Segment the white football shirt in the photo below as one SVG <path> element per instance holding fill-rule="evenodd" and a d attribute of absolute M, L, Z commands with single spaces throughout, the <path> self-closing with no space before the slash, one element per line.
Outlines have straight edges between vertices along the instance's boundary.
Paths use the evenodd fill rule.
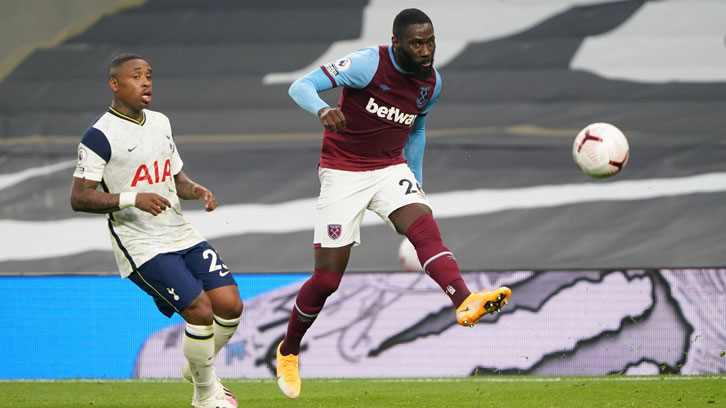
<path fill-rule="evenodd" d="M 110 193 L 133 192 L 151 192 L 159 194 L 169 200 L 172 205 L 157 217 L 133 207 L 107 214 L 108 224 L 114 253 L 121 276 L 125 278 L 144 263 L 158 254 L 186 249 L 205 240 L 183 216 L 173 177 L 182 170 L 183 163 L 175 146 L 169 120 L 163 113 L 147 110 L 142 110 L 143 118 L 138 121 L 110 108 L 85 131 L 78 148 L 78 162 L 73 177 L 99 181 L 103 191 Z"/>

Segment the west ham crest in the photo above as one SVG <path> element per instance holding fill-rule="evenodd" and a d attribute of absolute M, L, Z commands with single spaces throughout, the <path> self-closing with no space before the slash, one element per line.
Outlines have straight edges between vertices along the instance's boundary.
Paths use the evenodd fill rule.
<path fill-rule="evenodd" d="M 422 86 L 421 88 L 420 86 L 420 91 L 416 101 L 418 107 L 421 108 L 425 105 L 430 98 L 430 95 L 431 87 L 427 86 Z"/>
<path fill-rule="evenodd" d="M 328 224 L 328 236 L 332 239 L 334 240 L 339 238 L 342 232 L 342 225 L 340 224 Z"/>

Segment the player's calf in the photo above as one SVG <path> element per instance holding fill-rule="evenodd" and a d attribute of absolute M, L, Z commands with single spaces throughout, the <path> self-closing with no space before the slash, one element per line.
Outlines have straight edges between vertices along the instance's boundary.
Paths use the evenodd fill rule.
<path fill-rule="evenodd" d="M 409 227 L 406 232 L 406 236 L 415 248 L 420 262 L 424 270 L 442 289 L 450 298 L 455 307 L 459 306 L 470 293 L 462 278 L 458 264 L 452 252 L 443 244 L 437 224 L 431 214 L 425 214 L 416 219 Z"/>

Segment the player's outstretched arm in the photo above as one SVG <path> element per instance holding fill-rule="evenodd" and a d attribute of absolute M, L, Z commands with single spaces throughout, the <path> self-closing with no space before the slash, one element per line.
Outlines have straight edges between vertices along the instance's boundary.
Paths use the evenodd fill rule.
<path fill-rule="evenodd" d="M 174 177 L 178 196 L 183 199 L 193 200 L 199 199 L 205 202 L 205 211 L 209 212 L 214 210 L 218 206 L 215 198 L 211 191 L 205 187 L 192 181 L 182 170 L 176 175 Z"/>
<path fill-rule="evenodd" d="M 171 203 L 161 195 L 154 193 L 128 193 L 123 200 L 122 194 L 114 193 L 107 193 L 96 189 L 99 183 L 98 181 L 74 177 L 71 189 L 70 203 L 73 210 L 94 213 L 109 213 L 133 206 L 151 214 L 155 216 L 161 213 L 168 208 L 171 207 Z"/>

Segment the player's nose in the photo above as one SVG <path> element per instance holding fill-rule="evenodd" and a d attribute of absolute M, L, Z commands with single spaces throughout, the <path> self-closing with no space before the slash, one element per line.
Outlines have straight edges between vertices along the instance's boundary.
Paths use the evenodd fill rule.
<path fill-rule="evenodd" d="M 433 46 L 424 45 L 421 49 L 419 55 L 419 56 L 423 58 L 426 58 L 430 57 L 433 53 Z"/>

